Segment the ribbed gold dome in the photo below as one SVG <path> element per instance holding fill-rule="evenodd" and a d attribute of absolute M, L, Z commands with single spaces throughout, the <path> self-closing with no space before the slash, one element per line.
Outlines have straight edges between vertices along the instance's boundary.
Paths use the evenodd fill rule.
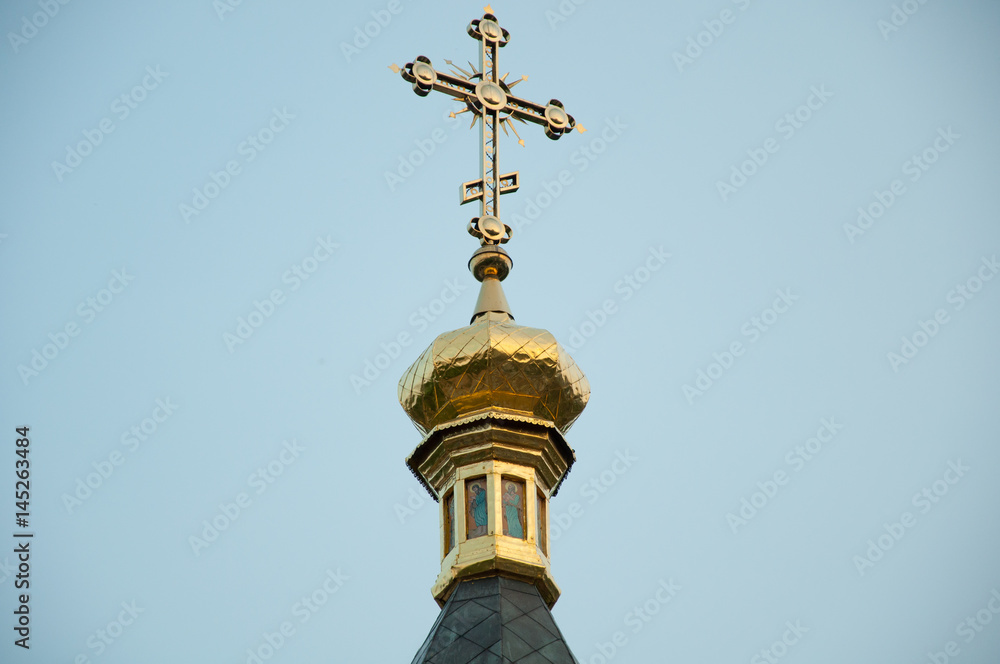
<path fill-rule="evenodd" d="M 517 325 L 507 313 L 485 312 L 469 326 L 438 336 L 401 378 L 398 390 L 400 403 L 418 429 L 425 433 L 437 425 L 477 412 L 489 409 L 550 421 L 563 432 L 567 431 L 585 408 L 590 394 L 588 379 L 549 331 Z"/>

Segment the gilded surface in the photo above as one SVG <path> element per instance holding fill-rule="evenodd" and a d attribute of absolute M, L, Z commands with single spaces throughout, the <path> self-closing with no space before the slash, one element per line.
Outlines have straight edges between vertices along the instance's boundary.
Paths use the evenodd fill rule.
<path fill-rule="evenodd" d="M 420 431 L 425 434 L 434 427 L 480 410 L 491 408 L 535 417 L 552 422 L 563 432 L 567 431 L 582 412 L 589 398 L 589 384 L 582 371 L 548 331 L 518 325 L 505 314 L 485 313 L 470 326 L 440 335 L 405 373 L 400 381 L 398 391 L 400 403 Z"/>

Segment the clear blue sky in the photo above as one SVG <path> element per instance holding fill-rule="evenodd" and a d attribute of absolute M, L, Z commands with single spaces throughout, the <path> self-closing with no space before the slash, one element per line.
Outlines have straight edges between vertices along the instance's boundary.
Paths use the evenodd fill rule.
<path fill-rule="evenodd" d="M 553 613 L 580 662 L 929 662 L 995 664 L 1000 639 L 1000 579 L 998 410 L 1000 206 L 997 200 L 1000 6 L 987 0 L 807 3 L 736 0 L 618 3 L 551 1 L 493 5 L 513 39 L 500 55 L 500 70 L 530 77 L 516 92 L 535 101 L 558 98 L 588 131 L 551 142 L 532 124 L 501 144 L 501 169 L 520 172 L 521 190 L 501 200 L 500 217 L 515 228 L 506 293 L 518 322 L 553 331 L 588 374 L 593 399 L 568 436 L 580 459 L 551 505 L 553 572 L 564 593 Z M 241 662 L 281 642 L 267 662 L 410 662 L 439 612 L 428 591 L 439 570 L 437 510 L 402 463 L 420 439 L 396 401 L 396 381 L 437 334 L 467 325 L 477 293 L 465 263 L 477 244 L 464 230 L 475 209 L 456 205 L 459 183 L 478 177 L 477 134 L 443 94 L 419 98 L 388 67 L 425 55 L 439 68 L 477 58 L 464 27 L 484 9 L 476 3 L 196 1 L 139 4 L 16 0 L 0 8 L 1 178 L 2 407 L 0 594 L 0 660 L 7 662 Z M 31 650 L 13 646 L 14 427 L 31 426 Z M 213 541 L 191 544 L 212 520 L 227 527 Z"/>

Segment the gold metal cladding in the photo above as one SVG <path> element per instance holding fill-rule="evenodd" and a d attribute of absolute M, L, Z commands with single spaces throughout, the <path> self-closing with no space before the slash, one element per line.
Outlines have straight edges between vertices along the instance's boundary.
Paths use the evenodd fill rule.
<path fill-rule="evenodd" d="M 548 563 L 530 563 L 523 560 L 533 554 L 539 559 L 543 559 L 534 544 L 527 544 L 522 542 L 498 543 L 498 539 L 510 540 L 511 538 L 494 535 L 467 541 L 457 546 L 445 561 L 441 572 L 431 589 L 432 595 L 441 607 L 461 581 L 500 574 L 535 585 L 547 605 L 551 608 L 559 598 L 561 592 L 553 577 Z M 449 558 L 455 558 L 451 565 Z"/>
<path fill-rule="evenodd" d="M 494 246 L 483 246 L 475 251 L 469 261 L 468 267 L 478 282 L 482 282 L 488 278 L 494 278 L 501 282 L 507 277 L 513 265 L 513 261 L 502 247 Z"/>
<path fill-rule="evenodd" d="M 589 383 L 581 370 L 549 331 L 517 325 L 505 314 L 486 312 L 469 326 L 439 335 L 401 378 L 398 389 L 399 402 L 419 430 L 424 433 L 438 425 L 484 409 L 490 408 L 550 421 L 563 432 L 568 431 L 585 407 L 589 398 Z"/>
<path fill-rule="evenodd" d="M 475 237 L 483 239 L 482 247 L 507 243 L 512 236 L 512 228 L 501 222 L 497 217 L 490 216 L 472 218 L 468 225 L 468 232 Z"/>
<path fill-rule="evenodd" d="M 506 93 L 499 85 L 490 81 L 480 81 L 476 86 L 476 95 L 481 104 L 492 111 L 499 111 L 505 108 L 507 101 Z"/>
<path fill-rule="evenodd" d="M 567 113 L 560 102 L 554 99 L 544 106 L 513 95 L 510 88 L 528 78 L 523 76 L 509 85 L 504 81 L 509 73 L 499 76 L 497 66 L 498 50 L 509 42 L 510 33 L 500 25 L 488 5 L 482 18 L 473 20 L 467 27 L 467 33 L 479 42 L 479 68 L 469 63 L 469 71 L 446 60 L 453 73 L 436 71 L 429 59 L 422 55 L 402 68 L 392 64 L 390 68 L 411 83 L 415 94 L 426 96 L 433 90 L 447 94 L 466 107 L 456 113 L 469 112 L 473 114 L 472 126 L 480 122 L 480 178 L 462 184 L 461 199 L 462 204 L 475 200 L 480 201 L 480 216 L 476 219 L 499 218 L 498 201 L 500 195 L 517 191 L 516 173 L 498 177 L 498 133 L 502 129 L 506 135 L 509 129 L 517 136 L 519 145 L 525 145 L 514 127 L 514 121 L 535 123 L 544 127 L 546 136 L 554 140 L 577 126 L 572 116 Z M 511 238 L 508 234 L 474 233 L 482 245 L 503 243 Z"/>
<path fill-rule="evenodd" d="M 417 447 L 406 460 L 407 465 L 435 500 L 439 500 L 460 468 L 476 463 L 501 462 L 533 469 L 537 485 L 553 497 L 575 461 L 575 455 L 563 436 L 552 424 L 535 419 L 511 415 L 495 410 L 488 410 L 483 412 L 434 429 Z"/>
<path fill-rule="evenodd" d="M 476 228 L 483 236 L 489 240 L 491 245 L 501 241 L 504 235 L 509 232 L 509 227 L 502 223 L 495 217 L 488 216 L 479 218 L 476 223 Z"/>
<path fill-rule="evenodd" d="M 470 510 L 467 501 L 455 502 L 455 530 L 458 539 L 450 549 L 442 538 L 442 569 L 432 589 L 432 594 L 442 605 L 460 581 L 471 578 L 499 574 L 534 584 L 550 608 L 561 594 L 552 576 L 549 561 L 537 539 L 539 531 L 547 536 L 548 524 L 538 522 L 539 517 L 545 518 L 544 507 L 540 515 L 534 496 L 539 493 L 544 497 L 542 502 L 547 503 L 547 494 L 543 485 L 536 482 L 536 474 L 531 468 L 501 461 L 488 460 L 483 462 L 466 464 L 456 470 L 445 489 L 458 500 L 467 494 L 468 482 L 486 480 L 487 521 L 486 532 L 472 537 L 465 536 Z M 533 498 L 524 504 L 523 536 L 503 534 L 502 518 L 503 502 L 503 484 L 510 481 L 520 482 L 524 488 L 524 494 Z M 442 527 L 449 526 L 442 504 L 441 519 Z"/>

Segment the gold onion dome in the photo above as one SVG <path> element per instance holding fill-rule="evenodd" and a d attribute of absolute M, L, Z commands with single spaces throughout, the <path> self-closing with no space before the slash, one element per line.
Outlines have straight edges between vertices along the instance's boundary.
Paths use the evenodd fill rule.
<path fill-rule="evenodd" d="M 402 376 L 398 389 L 399 401 L 417 428 L 426 435 L 434 427 L 465 417 L 489 412 L 550 422 L 565 434 L 584 409 L 591 394 L 587 377 L 549 331 L 516 324 L 509 312 L 500 284 L 510 267 L 509 257 L 499 247 L 482 247 L 470 262 L 473 272 L 483 284 L 471 325 L 439 335 Z"/>
<path fill-rule="evenodd" d="M 548 421 L 565 433 L 582 412 L 589 398 L 589 384 L 584 374 L 549 331 L 517 325 L 506 313 L 486 312 L 468 326 L 438 336 L 402 377 L 399 386 L 400 403 L 419 430 L 425 434 L 435 426 L 467 416 L 490 410 Z"/>

